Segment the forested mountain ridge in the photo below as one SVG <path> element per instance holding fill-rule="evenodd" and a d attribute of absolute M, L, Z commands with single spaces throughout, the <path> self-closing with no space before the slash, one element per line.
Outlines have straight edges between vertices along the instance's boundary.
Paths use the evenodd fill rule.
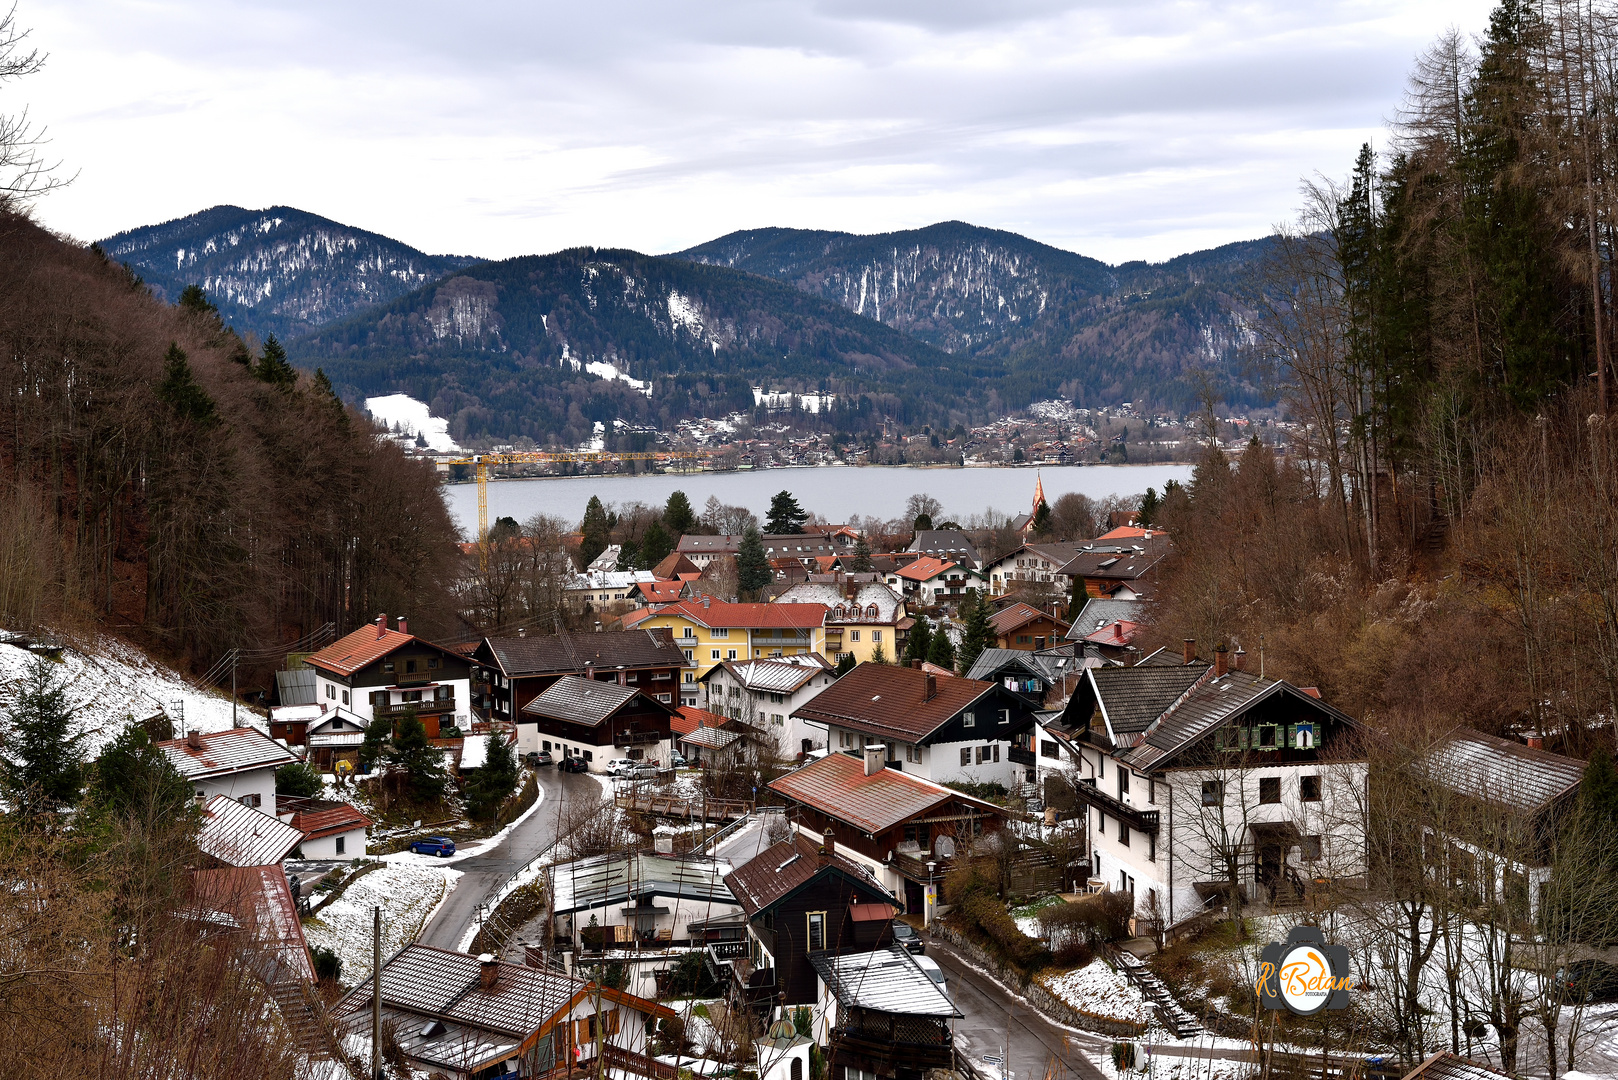
<path fill-rule="evenodd" d="M 289 337 L 386 302 L 479 260 L 467 257 L 429 255 L 386 237 L 283 205 L 255 211 L 224 204 L 165 223 L 128 230 L 98 242 L 108 256 L 136 270 L 160 299 L 173 302 L 187 285 L 202 287 L 228 324 L 243 332 Z"/>

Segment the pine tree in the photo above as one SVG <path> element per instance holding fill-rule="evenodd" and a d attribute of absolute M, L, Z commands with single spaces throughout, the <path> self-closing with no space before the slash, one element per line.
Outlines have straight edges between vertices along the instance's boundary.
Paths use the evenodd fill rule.
<path fill-rule="evenodd" d="M 260 360 L 254 370 L 254 374 L 259 380 L 273 385 L 282 390 L 291 390 L 296 386 L 297 372 L 287 360 L 287 354 L 273 334 L 267 337 L 264 343 Z"/>
<path fill-rule="evenodd" d="M 405 774 L 412 800 L 419 804 L 432 804 L 442 800 L 450 782 L 440 752 L 429 742 L 424 725 L 412 708 L 400 721 L 389 759 L 391 763 Z"/>
<path fill-rule="evenodd" d="M 175 343 L 171 343 L 165 357 L 165 375 L 157 390 L 157 397 L 169 407 L 182 421 L 188 421 L 202 429 L 213 428 L 218 422 L 217 409 L 212 399 L 196 381 L 189 367 L 186 353 Z"/>
<path fill-rule="evenodd" d="M 209 301 L 204 290 L 198 285 L 192 284 L 183 288 L 177 303 L 181 309 L 191 314 L 217 316 L 217 307 Z"/>
<path fill-rule="evenodd" d="M 607 548 L 610 542 L 610 526 L 607 512 L 598 496 L 592 495 L 587 505 L 581 525 L 580 570 L 586 567 Z"/>
<path fill-rule="evenodd" d="M 1088 601 L 1087 587 L 1083 576 L 1075 573 L 1072 578 L 1067 617 L 1070 623 L 1077 619 L 1084 606 Z"/>
<path fill-rule="evenodd" d="M 835 676 L 839 678 L 851 671 L 856 667 L 856 660 L 851 652 L 844 652 L 839 658 L 835 671 Z"/>
<path fill-rule="evenodd" d="M 931 627 L 926 615 L 918 615 L 909 633 L 903 658 L 906 664 L 916 660 L 926 660 L 931 642 Z"/>
<path fill-rule="evenodd" d="M 49 661 L 36 655 L 31 661 L 15 694 L 5 729 L 3 747 L 0 751 L 0 782 L 11 801 L 25 817 L 78 801 L 83 770 L 81 745 L 87 733 L 72 731 L 73 714 L 68 704 L 60 669 Z"/>
<path fill-rule="evenodd" d="M 619 555 L 614 568 L 620 572 L 636 570 L 644 567 L 644 563 L 640 556 L 640 546 L 635 540 L 627 539 L 621 544 Z"/>
<path fill-rule="evenodd" d="M 519 777 L 519 768 L 510 744 L 504 737 L 493 734 L 486 736 L 487 744 L 485 764 L 478 769 L 467 789 L 468 811 L 475 820 L 487 820 L 495 816 L 505 799 L 511 795 Z"/>
<path fill-rule="evenodd" d="M 192 804 L 192 788 L 141 724 L 131 721 L 101 752 L 94 763 L 90 795 L 93 802 L 118 814 L 150 815 L 153 820 L 171 818 L 185 811 Z"/>
<path fill-rule="evenodd" d="M 801 508 L 795 498 L 789 491 L 783 490 L 773 497 L 765 525 L 765 531 L 775 535 L 803 533 L 803 523 L 808 520 L 808 513 Z"/>
<path fill-rule="evenodd" d="M 949 670 L 955 670 L 955 651 L 953 643 L 944 628 L 940 627 L 932 634 L 928 654 L 925 659 L 930 663 Z"/>
<path fill-rule="evenodd" d="M 887 665 L 889 661 L 882 645 L 878 644 L 873 650 L 870 661 L 872 663 L 880 665 Z"/>
<path fill-rule="evenodd" d="M 662 522 L 654 520 L 648 527 L 639 544 L 639 567 L 649 570 L 661 563 L 674 550 L 674 542 Z"/>
<path fill-rule="evenodd" d="M 697 524 L 697 517 L 685 493 L 679 489 L 669 494 L 663 514 L 663 523 L 671 535 L 677 538 L 692 532 Z"/>
<path fill-rule="evenodd" d="M 1152 526 L 1156 514 L 1160 505 L 1160 500 L 1154 488 L 1148 487 L 1140 502 L 1138 510 L 1138 523 L 1142 528 Z"/>
<path fill-rule="evenodd" d="M 1590 757 L 1585 771 L 1579 793 L 1581 808 L 1596 829 L 1609 829 L 1618 824 L 1618 771 L 1609 752 L 1604 748 L 1598 748 Z"/>
<path fill-rule="evenodd" d="M 1047 536 L 1050 531 L 1051 512 L 1048 503 L 1042 499 L 1034 513 L 1031 528 L 1032 532 L 1039 536 Z"/>
<path fill-rule="evenodd" d="M 275 774 L 275 794 L 298 798 L 314 798 L 322 792 L 324 785 L 322 775 L 318 769 L 305 762 L 290 762 L 277 768 Z"/>
<path fill-rule="evenodd" d="M 963 627 L 962 642 L 957 654 L 957 670 L 963 674 L 967 672 L 986 648 L 993 647 L 996 639 L 989 621 L 988 604 L 977 594 L 977 590 L 970 590 L 966 601 L 962 605 Z"/>
<path fill-rule="evenodd" d="M 743 594 L 756 595 L 773 583 L 774 576 L 762 543 L 762 537 L 757 529 L 749 528 L 743 535 L 736 559 L 738 579 L 738 588 Z"/>
<path fill-rule="evenodd" d="M 852 569 L 858 573 L 867 573 L 872 572 L 873 566 L 870 547 L 863 533 L 861 533 L 856 540 Z"/>
<path fill-rule="evenodd" d="M 357 755 L 362 766 L 373 767 L 388 756 L 392 731 L 390 724 L 382 720 L 375 720 L 366 728 L 363 741 Z"/>
<path fill-rule="evenodd" d="M 347 410 L 342 401 L 335 391 L 332 383 L 321 367 L 317 368 L 313 379 L 312 392 L 338 423 L 340 427 L 346 430 L 348 422 Z"/>

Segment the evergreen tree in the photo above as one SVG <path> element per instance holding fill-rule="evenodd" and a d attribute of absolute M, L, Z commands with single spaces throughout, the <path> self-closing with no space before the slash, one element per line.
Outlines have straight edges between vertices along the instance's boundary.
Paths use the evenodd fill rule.
<path fill-rule="evenodd" d="M 1071 622 L 1076 619 L 1089 599 L 1085 580 L 1080 574 L 1075 574 L 1072 579 L 1067 616 L 1068 621 Z"/>
<path fill-rule="evenodd" d="M 662 522 L 654 520 L 648 527 L 639 544 L 639 567 L 650 570 L 664 560 L 674 549 L 674 541 Z"/>
<path fill-rule="evenodd" d="M 1041 537 L 1049 535 L 1051 527 L 1051 513 L 1048 503 L 1042 499 L 1035 511 L 1031 525 L 1031 531 Z"/>
<path fill-rule="evenodd" d="M 1618 824 L 1618 771 L 1609 752 L 1603 747 L 1598 749 L 1591 755 L 1584 773 L 1579 795 L 1582 811 L 1597 830 L 1609 829 Z"/>
<path fill-rule="evenodd" d="M 607 512 L 598 496 L 592 495 L 587 505 L 581 525 L 582 538 L 579 556 L 581 570 L 586 567 L 610 545 L 610 525 Z"/>
<path fill-rule="evenodd" d="M 663 514 L 663 523 L 671 535 L 677 538 L 693 532 L 697 524 L 697 517 L 685 493 L 679 489 L 670 494 L 666 502 Z"/>
<path fill-rule="evenodd" d="M 931 641 L 931 627 L 926 615 L 918 615 L 908 637 L 902 660 L 906 665 L 915 660 L 923 660 L 927 658 Z"/>
<path fill-rule="evenodd" d="M 191 314 L 217 316 L 217 307 L 209 301 L 203 289 L 198 284 L 190 284 L 183 289 L 177 303 L 181 309 Z"/>
<path fill-rule="evenodd" d="M 361 765 L 367 767 L 373 767 L 388 756 L 392 731 L 390 724 L 383 720 L 374 720 L 366 729 L 362 743 L 358 753 L 358 758 Z"/>
<path fill-rule="evenodd" d="M 1154 488 L 1148 487 L 1140 502 L 1138 510 L 1138 524 L 1144 528 L 1152 526 L 1160 504 L 1159 498 Z"/>
<path fill-rule="evenodd" d="M 872 572 L 873 566 L 870 547 L 863 532 L 857 538 L 854 550 L 853 571 L 859 573 L 867 573 Z"/>
<path fill-rule="evenodd" d="M 963 631 L 961 644 L 957 654 L 957 670 L 964 675 L 983 651 L 995 644 L 995 635 L 989 621 L 988 605 L 973 589 L 969 591 L 962 605 Z"/>
<path fill-rule="evenodd" d="M 870 662 L 875 664 L 886 665 L 889 661 L 882 645 L 878 644 L 873 650 Z"/>
<path fill-rule="evenodd" d="M 266 338 L 260 359 L 253 372 L 259 380 L 273 385 L 280 389 L 291 390 L 296 386 L 297 372 L 287 360 L 287 354 L 273 334 Z"/>
<path fill-rule="evenodd" d="M 290 762 L 277 768 L 275 774 L 275 790 L 277 795 L 284 795 L 297 798 L 316 798 L 323 790 L 324 784 L 321 772 L 312 765 L 305 762 Z"/>
<path fill-rule="evenodd" d="M 119 814 L 145 814 L 149 811 L 154 819 L 170 818 L 185 812 L 193 802 L 191 785 L 156 744 L 142 725 L 131 721 L 101 752 L 94 764 L 90 798 L 97 804 Z"/>
<path fill-rule="evenodd" d="M 913 532 L 916 533 L 933 529 L 933 521 L 929 514 L 924 513 L 916 516 L 913 522 Z"/>
<path fill-rule="evenodd" d="M 511 795 L 519 777 L 519 768 L 510 743 L 502 736 L 492 734 L 485 737 L 487 744 L 485 765 L 477 770 L 467 789 L 468 811 L 475 820 L 487 820 L 495 816 L 505 799 Z"/>
<path fill-rule="evenodd" d="M 756 595 L 773 583 L 774 577 L 758 529 L 750 527 L 743 535 L 736 559 L 738 579 L 738 588 L 743 594 Z"/>
<path fill-rule="evenodd" d="M 955 670 L 955 650 L 952 640 L 942 626 L 932 633 L 928 654 L 925 659 L 930 663 L 949 670 Z"/>
<path fill-rule="evenodd" d="M 808 518 L 808 513 L 801 508 L 795 498 L 789 491 L 783 490 L 773 497 L 765 524 L 765 532 L 776 535 L 787 534 L 799 534 L 803 532 L 803 524 Z"/>
<path fill-rule="evenodd" d="M 620 552 L 615 565 L 616 570 L 622 572 L 644 568 L 644 562 L 640 556 L 640 546 L 636 541 L 627 539 L 620 545 Z"/>
<path fill-rule="evenodd" d="M 419 804 L 432 804 L 442 800 L 448 788 L 450 779 L 444 766 L 441 753 L 429 742 L 425 727 L 413 708 L 398 722 L 398 729 L 389 758 L 391 764 L 405 773 L 412 800 Z"/>
<path fill-rule="evenodd" d="M 346 429 L 348 422 L 347 411 L 341 399 L 337 394 L 329 378 L 321 368 L 316 368 L 312 391 L 316 397 L 330 412 L 341 428 Z"/>
<path fill-rule="evenodd" d="M 212 399 L 196 381 L 189 367 L 186 353 L 172 342 L 165 356 L 165 375 L 157 390 L 157 397 L 169 407 L 181 420 L 188 421 L 203 429 L 213 428 L 218 422 L 217 409 Z"/>
<path fill-rule="evenodd" d="M 491 543 L 496 543 L 521 536 L 521 527 L 514 517 L 506 516 L 499 516 L 490 528 L 488 538 Z"/>
<path fill-rule="evenodd" d="M 59 667 L 42 657 L 34 656 L 14 694 L 0 754 L 0 784 L 15 807 L 25 816 L 47 811 L 56 806 L 76 804 L 79 797 L 83 768 L 80 746 L 87 733 L 72 731 L 73 714 L 68 704 Z"/>
<path fill-rule="evenodd" d="M 835 676 L 839 678 L 851 671 L 855 668 L 856 662 L 852 653 L 846 652 L 840 655 L 835 671 Z"/>

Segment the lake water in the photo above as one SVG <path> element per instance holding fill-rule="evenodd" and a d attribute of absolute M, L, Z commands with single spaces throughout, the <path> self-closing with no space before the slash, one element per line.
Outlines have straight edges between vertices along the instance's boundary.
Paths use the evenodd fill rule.
<path fill-rule="evenodd" d="M 1027 512 L 1032 502 L 1037 470 L 1025 467 L 922 468 L 870 466 L 771 469 L 739 472 L 492 480 L 488 485 L 490 522 L 504 515 L 523 521 L 540 512 L 577 524 L 592 494 L 609 504 L 644 503 L 660 507 L 674 490 L 683 490 L 699 515 L 710 494 L 729 505 L 744 506 L 763 519 L 774 493 L 791 490 L 802 507 L 832 522 L 843 522 L 854 516 L 899 517 L 910 494 L 929 493 L 944 505 L 942 520 L 980 514 L 991 508 L 1007 515 Z M 1038 470 L 1048 503 L 1071 491 L 1097 499 L 1112 495 L 1137 495 L 1154 486 L 1160 493 L 1168 480 L 1189 481 L 1190 465 L 1148 465 L 1044 467 Z M 448 485 L 445 495 L 458 526 L 470 537 L 476 532 L 477 498 L 475 483 Z"/>

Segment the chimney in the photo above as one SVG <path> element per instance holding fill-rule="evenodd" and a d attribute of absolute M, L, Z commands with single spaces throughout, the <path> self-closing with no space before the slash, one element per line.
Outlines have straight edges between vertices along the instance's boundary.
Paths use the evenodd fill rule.
<path fill-rule="evenodd" d="M 1541 750 L 1543 749 L 1543 736 L 1537 733 L 1529 733 L 1524 736 L 1526 745 L 1530 748 Z"/>
<path fill-rule="evenodd" d="M 1228 649 L 1223 643 L 1215 647 L 1215 658 L 1214 675 L 1216 679 L 1225 676 L 1229 670 L 1228 661 Z"/>
<path fill-rule="evenodd" d="M 583 673 L 583 677 L 587 679 L 594 679 L 594 666 L 593 662 L 586 662 Z"/>
<path fill-rule="evenodd" d="M 1196 646 L 1195 639 L 1188 638 L 1183 640 L 1183 662 L 1186 666 L 1192 664 L 1196 659 Z"/>
<path fill-rule="evenodd" d="M 517 636 L 520 638 L 526 638 L 526 629 L 523 627 L 517 627 Z"/>
<path fill-rule="evenodd" d="M 200 730 L 194 729 L 186 733 L 186 744 L 188 748 L 195 751 L 199 751 L 203 749 L 202 739 Z"/>
<path fill-rule="evenodd" d="M 380 613 L 377 619 L 376 626 L 377 630 L 376 637 L 379 641 L 384 637 L 387 627 L 387 617 L 385 613 Z"/>
<path fill-rule="evenodd" d="M 924 661 L 920 659 L 912 659 L 909 666 L 913 669 L 919 670 L 922 668 Z"/>
<path fill-rule="evenodd" d="M 935 673 L 931 672 L 927 672 L 925 677 L 926 679 L 926 691 L 925 700 L 930 701 L 937 695 L 937 679 Z"/>
<path fill-rule="evenodd" d="M 409 633 L 407 621 L 405 617 L 398 617 L 397 624 L 398 631 L 402 634 L 407 634 Z"/>
<path fill-rule="evenodd" d="M 498 981 L 500 963 L 493 953 L 483 953 L 478 958 L 480 969 L 480 987 L 484 992 L 493 991 Z"/>
<path fill-rule="evenodd" d="M 884 770 L 886 766 L 887 748 L 884 743 L 865 747 L 863 752 L 864 760 L 864 775 L 869 776 L 873 775 Z"/>
<path fill-rule="evenodd" d="M 705 593 L 702 599 L 702 605 L 706 610 L 710 605 L 711 595 Z"/>
<path fill-rule="evenodd" d="M 1235 666 L 1237 671 L 1245 671 L 1245 665 L 1247 658 L 1247 654 L 1244 648 L 1238 646 L 1235 656 Z"/>
<path fill-rule="evenodd" d="M 835 838 L 832 830 L 828 827 L 825 831 L 819 853 L 820 860 L 823 864 L 831 861 L 836 852 Z"/>

